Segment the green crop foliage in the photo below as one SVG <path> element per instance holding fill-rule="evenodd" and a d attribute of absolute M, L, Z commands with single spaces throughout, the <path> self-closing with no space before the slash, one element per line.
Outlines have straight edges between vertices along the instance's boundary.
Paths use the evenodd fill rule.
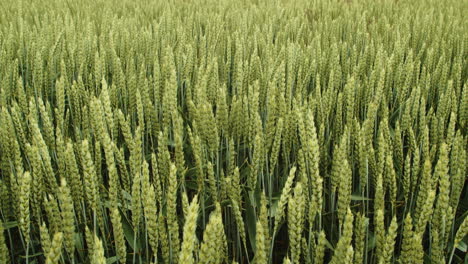
<path fill-rule="evenodd" d="M 261 264 L 284 263 L 467 263 L 468 224 L 468 26 L 466 1 L 454 0 L 219 0 L 121 1 L 99 0 L 4 0 L 0 5 L 0 263 L 54 264 L 81 263 L 169 263 L 240 263 Z"/>

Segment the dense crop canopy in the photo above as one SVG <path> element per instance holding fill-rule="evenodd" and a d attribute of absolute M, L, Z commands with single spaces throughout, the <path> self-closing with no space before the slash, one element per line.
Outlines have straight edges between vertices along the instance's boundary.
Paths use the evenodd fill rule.
<path fill-rule="evenodd" d="M 243 263 L 458 263 L 467 262 L 468 202 L 467 180 L 468 156 L 468 26 L 466 1 L 454 0 L 236 0 L 113 1 L 109 0 L 3 0 L 0 9 L 0 263 Z"/>

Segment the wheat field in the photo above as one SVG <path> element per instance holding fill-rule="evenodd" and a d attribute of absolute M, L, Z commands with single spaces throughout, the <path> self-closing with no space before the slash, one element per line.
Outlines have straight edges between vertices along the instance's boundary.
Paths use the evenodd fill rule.
<path fill-rule="evenodd" d="M 55 264 L 166 263 L 170 264 L 373 263 L 468 263 L 468 133 L 468 2 L 456 0 L 178 0 L 160 1 L 138 0 L 5 0 L 0 3 L 0 263 Z"/>

